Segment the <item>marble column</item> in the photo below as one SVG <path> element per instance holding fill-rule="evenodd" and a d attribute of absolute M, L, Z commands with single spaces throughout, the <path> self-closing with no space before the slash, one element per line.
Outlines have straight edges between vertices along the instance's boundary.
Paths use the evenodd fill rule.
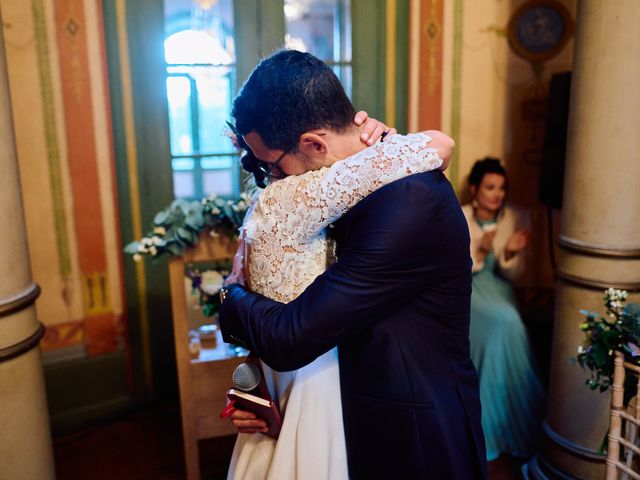
<path fill-rule="evenodd" d="M 31 279 L 14 135 L 3 37 L 0 29 L 0 210 L 2 214 L 2 240 L 0 244 L 0 337 L 0 478 L 16 480 L 51 479 L 55 478 L 49 422 L 39 341 L 44 332 L 44 327 L 37 321 L 33 304 L 39 293 L 39 288 Z"/>
<path fill-rule="evenodd" d="M 578 310 L 587 309 L 604 313 L 603 290 L 609 286 L 638 292 L 640 285 L 640 40 L 637 29 L 640 24 L 640 0 L 578 0 L 575 47 L 561 231 L 558 241 L 560 247 L 556 289 L 556 303 L 548 413 L 545 425 L 545 443 L 541 454 L 531 463 L 530 476 L 537 478 L 604 479 L 604 458 L 597 452 L 608 428 L 609 393 L 591 392 L 585 384 L 587 373 L 571 360 L 584 337 L 578 326 L 583 319 Z M 630 300 L 639 301 L 636 293 Z"/>

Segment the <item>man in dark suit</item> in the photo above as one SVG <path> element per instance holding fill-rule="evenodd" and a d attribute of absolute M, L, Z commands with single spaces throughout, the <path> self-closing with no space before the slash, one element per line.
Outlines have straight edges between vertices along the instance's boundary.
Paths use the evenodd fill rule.
<path fill-rule="evenodd" d="M 338 345 L 344 421 L 350 477 L 356 479 L 391 478 L 468 479 L 487 478 L 477 376 L 469 356 L 469 308 L 471 289 L 471 266 L 468 228 L 452 188 L 440 170 L 414 175 L 385 186 L 361 201 L 336 223 L 332 233 L 337 242 L 337 261 L 295 300 L 285 305 L 248 291 L 235 283 L 224 290 L 219 320 L 225 340 L 248 347 L 275 370 L 285 371 L 298 369 Z M 255 119 L 261 98 L 277 99 L 279 82 L 269 81 L 274 65 L 262 61 L 240 93 L 251 106 L 251 112 L 235 107 L 236 124 L 255 156 L 272 168 L 275 163 L 283 174 L 297 174 L 321 164 L 311 148 L 288 152 L 270 140 L 270 127 Z M 304 105 L 308 111 L 326 106 Z M 282 101 L 305 102 L 303 98 Z M 252 97 L 252 88 L 260 95 Z"/>

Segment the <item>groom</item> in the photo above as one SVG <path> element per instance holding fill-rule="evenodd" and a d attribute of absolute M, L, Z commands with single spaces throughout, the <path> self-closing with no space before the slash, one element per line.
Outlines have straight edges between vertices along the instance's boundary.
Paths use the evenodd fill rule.
<path fill-rule="evenodd" d="M 332 233 L 338 244 L 337 261 L 295 300 L 285 305 L 248 291 L 236 283 L 224 289 L 219 321 L 226 341 L 247 346 L 272 368 L 283 371 L 298 369 L 338 345 L 344 420 L 350 478 L 356 479 L 389 478 L 470 479 L 487 478 L 477 376 L 470 359 L 468 334 L 471 281 L 468 228 L 451 186 L 440 170 L 414 175 L 385 186 L 364 199 L 336 223 Z M 294 74 L 296 61 L 317 67 L 319 80 L 327 67 L 310 55 L 282 50 L 258 64 L 233 104 L 236 127 L 255 157 L 263 163 L 263 169 L 282 176 L 301 173 L 327 164 L 328 152 L 343 150 L 344 142 L 355 144 L 339 127 L 323 121 L 338 95 L 339 82 L 311 81 L 294 99 L 280 87 Z M 312 89 L 323 89 L 324 102 L 310 102 L 307 93 Z M 300 131 L 300 125 L 309 125 L 309 118 L 318 124 L 309 131 Z"/>

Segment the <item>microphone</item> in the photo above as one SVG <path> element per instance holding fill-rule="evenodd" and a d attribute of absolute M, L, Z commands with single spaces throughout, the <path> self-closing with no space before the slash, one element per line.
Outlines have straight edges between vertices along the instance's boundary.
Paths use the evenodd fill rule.
<path fill-rule="evenodd" d="M 255 364 L 249 363 L 241 363 L 234 369 L 232 376 L 232 383 L 235 389 L 258 396 L 262 396 L 259 387 L 261 379 L 261 375 L 259 369 Z"/>

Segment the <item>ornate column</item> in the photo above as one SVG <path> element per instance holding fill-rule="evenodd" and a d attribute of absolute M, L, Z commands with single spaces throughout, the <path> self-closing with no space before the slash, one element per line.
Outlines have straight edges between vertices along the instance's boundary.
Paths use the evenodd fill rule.
<path fill-rule="evenodd" d="M 40 350 L 37 345 L 44 332 L 44 326 L 37 321 L 33 304 L 39 293 L 39 287 L 31 280 L 17 160 L 14 139 L 3 36 L 0 29 L 0 126 L 0 208 L 2 212 L 2 240 L 0 244 L 0 336 L 0 433 L 0 479 L 54 479 L 53 458 Z"/>
<path fill-rule="evenodd" d="M 598 0 L 579 0 L 576 35 L 561 233 L 558 241 L 561 250 L 558 263 L 555 318 L 548 416 L 545 425 L 545 443 L 541 456 L 530 465 L 530 475 L 536 478 L 604 479 L 604 459 L 597 451 L 607 430 L 609 395 L 590 391 L 585 385 L 586 373 L 571 361 L 584 337 L 578 327 L 582 320 L 579 309 L 588 309 L 604 313 L 603 289 L 612 287 L 638 291 L 640 287 L 640 146 L 640 61 L 640 37 L 636 34 L 640 21 L 640 3 L 636 0 L 617 0 L 613 2 Z"/>

